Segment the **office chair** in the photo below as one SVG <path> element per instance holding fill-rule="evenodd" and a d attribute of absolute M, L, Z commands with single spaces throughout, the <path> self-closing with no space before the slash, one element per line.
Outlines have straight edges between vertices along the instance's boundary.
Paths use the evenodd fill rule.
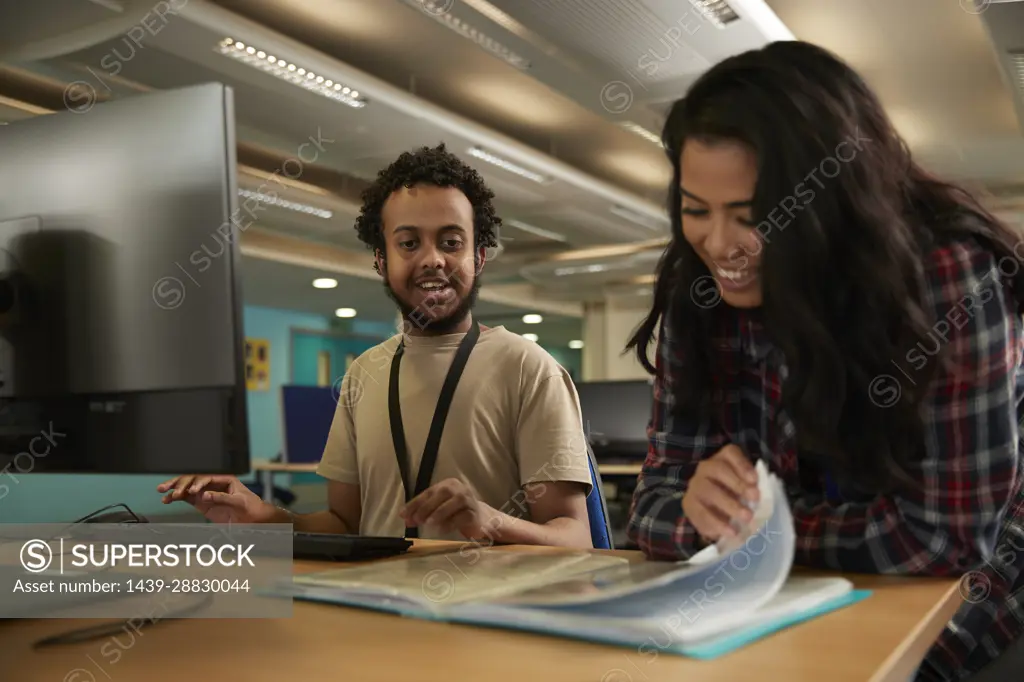
<path fill-rule="evenodd" d="M 592 538 L 593 546 L 599 549 L 614 549 L 610 529 L 610 523 L 607 508 L 607 504 L 596 458 L 588 441 L 587 450 L 592 482 L 592 489 L 587 498 L 587 509 Z"/>
<path fill-rule="evenodd" d="M 318 462 L 322 455 L 337 405 L 337 399 L 331 386 L 288 385 L 281 386 L 281 412 L 285 451 L 277 454 L 271 461 L 276 462 L 305 463 Z M 297 495 L 290 489 L 275 485 L 272 492 L 273 498 L 287 509 L 297 501 Z M 264 490 L 264 483 L 258 478 L 252 482 L 243 482 L 250 491 L 262 497 Z"/>

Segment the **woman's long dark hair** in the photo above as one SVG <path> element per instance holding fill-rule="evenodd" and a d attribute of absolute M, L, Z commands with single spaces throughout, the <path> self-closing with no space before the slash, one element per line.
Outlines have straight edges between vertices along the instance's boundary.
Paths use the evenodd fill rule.
<path fill-rule="evenodd" d="M 967 235 L 977 238 L 1000 258 L 1014 255 L 1017 236 L 960 188 L 932 177 L 916 164 L 873 93 L 855 72 L 826 50 L 798 41 L 786 41 L 728 58 L 705 73 L 671 109 L 661 138 L 675 173 L 668 193 L 673 236 L 658 266 L 653 307 L 628 344 L 648 372 L 655 373 L 647 353 L 660 324 L 667 323 L 684 367 L 673 380 L 676 408 L 695 414 L 712 409 L 711 317 L 715 312 L 698 306 L 689 295 L 692 282 L 710 272 L 682 234 L 680 156 L 685 141 L 741 141 L 756 153 L 758 176 L 753 203 L 754 221 L 777 220 L 766 238 L 761 259 L 763 298 L 760 314 L 771 338 L 785 355 L 789 375 L 783 385 L 783 406 L 796 423 L 800 451 L 826 458 L 837 472 L 877 491 L 911 479 L 906 468 L 922 447 L 920 404 L 940 362 L 928 362 L 915 386 L 903 380 L 901 397 L 893 406 L 877 407 L 868 391 L 875 376 L 896 373 L 891 361 L 901 361 L 919 342 L 926 343 L 935 321 L 925 302 L 924 253 L 951 237 Z M 1024 298 L 1024 277 L 1018 274 L 1008 284 L 1021 302 Z"/>

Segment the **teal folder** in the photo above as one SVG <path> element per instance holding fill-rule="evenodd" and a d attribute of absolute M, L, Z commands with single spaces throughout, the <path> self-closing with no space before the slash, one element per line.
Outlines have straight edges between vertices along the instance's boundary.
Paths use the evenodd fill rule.
<path fill-rule="evenodd" d="M 481 546 L 470 542 L 452 551 L 403 557 L 298 576 L 281 585 L 281 591 L 299 599 L 377 610 L 407 617 L 536 633 L 704 659 L 713 659 L 786 628 L 854 604 L 871 595 L 841 577 L 791 575 L 795 538 L 791 514 L 780 482 L 761 469 L 761 501 L 747 534 L 730 544 L 710 547 L 684 562 L 642 561 L 610 553 L 553 548 L 523 549 Z"/>
<path fill-rule="evenodd" d="M 732 652 L 777 632 L 862 601 L 871 595 L 870 590 L 850 590 L 830 598 L 823 598 L 802 609 L 779 613 L 770 619 L 696 641 L 677 640 L 662 629 L 630 629 L 629 625 L 615 622 L 615 617 L 601 614 L 599 607 L 590 612 L 591 628 L 582 628 L 580 623 L 560 618 L 558 613 L 550 613 L 539 609 L 526 618 L 508 617 L 508 612 L 500 609 L 483 608 L 442 610 L 422 609 L 388 600 L 362 599 L 329 590 L 312 590 L 300 588 L 293 593 L 295 599 L 380 611 L 406 617 L 474 626 L 518 631 L 628 648 L 642 653 L 653 652 L 678 655 L 701 660 L 711 660 Z"/>

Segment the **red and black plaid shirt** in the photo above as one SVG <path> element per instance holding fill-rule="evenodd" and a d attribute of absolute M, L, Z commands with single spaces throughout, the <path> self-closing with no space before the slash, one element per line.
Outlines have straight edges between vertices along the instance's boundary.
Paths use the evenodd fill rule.
<path fill-rule="evenodd" d="M 1024 386 L 1019 377 L 1023 323 L 1000 279 L 1022 263 L 1002 263 L 972 240 L 934 249 L 927 264 L 928 300 L 936 320 L 950 320 L 944 329 L 952 367 L 969 368 L 968 372 L 940 370 L 923 404 L 925 456 L 913 472 L 925 484 L 911 496 L 864 496 L 832 485 L 829 477 L 802 470 L 795 446 L 796 428 L 781 407 L 781 387 L 787 371 L 780 351 L 771 345 L 755 314 L 720 305 L 721 333 L 715 340 L 717 388 L 726 389 L 720 425 L 673 416 L 673 378 L 680 366 L 669 326 L 661 324 L 649 449 L 633 500 L 627 535 L 650 557 L 668 559 L 688 558 L 700 545 L 695 531 L 682 514 L 681 499 L 698 463 L 729 443 L 737 444 L 753 459 L 762 458 L 787 486 L 797 537 L 796 562 L 801 565 L 852 572 L 949 576 L 972 575 L 962 591 L 966 600 L 927 656 L 919 674 L 921 680 L 956 680 L 980 668 L 1024 632 L 1024 471 L 1019 440 L 1019 412 Z M 875 385 L 879 399 L 893 398 L 900 382 L 913 381 L 912 370 L 895 365 L 892 376 Z M 973 300 L 971 315 L 957 315 L 955 308 Z"/>

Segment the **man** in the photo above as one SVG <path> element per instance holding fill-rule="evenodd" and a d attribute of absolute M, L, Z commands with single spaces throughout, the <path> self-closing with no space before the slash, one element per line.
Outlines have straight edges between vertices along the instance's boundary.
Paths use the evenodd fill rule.
<path fill-rule="evenodd" d="M 578 397 L 567 372 L 541 347 L 501 327 L 480 327 L 473 315 L 487 248 L 497 246 L 496 232 L 500 222 L 491 203 L 493 195 L 479 175 L 440 145 L 403 154 L 366 190 L 356 228 L 360 238 L 375 255 L 375 269 L 404 317 L 406 330 L 359 356 L 343 378 L 339 403 L 318 472 L 328 480 L 328 511 L 298 516 L 263 502 L 233 476 L 179 476 L 158 486 L 166 503 L 185 499 L 215 522 L 256 523 L 293 523 L 297 531 L 474 540 L 488 542 L 588 547 L 592 546 L 586 506 L 591 480 Z M 437 453 L 432 478 L 420 471 L 425 449 Z"/>

